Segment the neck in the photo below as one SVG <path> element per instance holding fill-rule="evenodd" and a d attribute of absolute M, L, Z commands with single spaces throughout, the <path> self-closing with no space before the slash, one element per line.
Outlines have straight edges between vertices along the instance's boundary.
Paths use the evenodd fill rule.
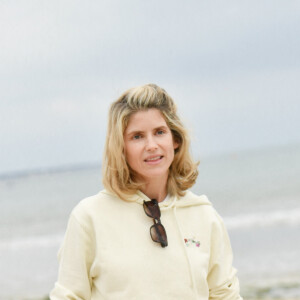
<path fill-rule="evenodd" d="M 168 176 L 165 177 L 167 178 L 156 178 L 149 180 L 146 181 L 144 185 L 141 189 L 142 192 L 151 199 L 155 199 L 159 202 L 161 202 L 166 198 L 167 194 L 167 182 Z"/>

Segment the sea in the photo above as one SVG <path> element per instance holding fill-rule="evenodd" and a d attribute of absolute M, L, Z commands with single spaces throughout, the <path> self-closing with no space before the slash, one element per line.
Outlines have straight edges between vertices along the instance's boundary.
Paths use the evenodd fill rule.
<path fill-rule="evenodd" d="M 214 156 L 205 156 L 200 160 L 198 181 L 192 189 L 196 194 L 206 194 L 224 220 L 231 240 L 234 257 L 233 265 L 238 271 L 242 296 L 246 299 L 300 299 L 300 145 L 285 146 L 235 152 Z M 68 218 L 73 207 L 83 198 L 95 194 L 102 189 L 100 164 L 86 166 L 29 171 L 12 174 L 0 174 L 0 300 L 46 299 L 56 280 L 58 268 L 57 253 L 63 238 Z"/>

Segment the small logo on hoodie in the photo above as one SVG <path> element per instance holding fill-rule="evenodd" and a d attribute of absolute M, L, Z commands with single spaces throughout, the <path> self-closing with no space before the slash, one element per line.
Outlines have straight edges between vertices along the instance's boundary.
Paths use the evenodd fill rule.
<path fill-rule="evenodd" d="M 198 241 L 194 238 L 192 238 L 186 239 L 185 237 L 184 241 L 186 246 L 189 247 L 200 247 L 200 241 Z"/>

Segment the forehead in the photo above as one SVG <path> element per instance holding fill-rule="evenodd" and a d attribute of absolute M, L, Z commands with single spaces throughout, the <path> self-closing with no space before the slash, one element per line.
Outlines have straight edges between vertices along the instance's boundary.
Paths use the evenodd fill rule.
<path fill-rule="evenodd" d="M 143 110 L 136 112 L 130 116 L 128 124 L 125 131 L 126 132 L 134 130 L 141 130 L 153 127 L 167 126 L 167 125 L 162 113 L 157 109 L 153 108 L 147 110 Z"/>

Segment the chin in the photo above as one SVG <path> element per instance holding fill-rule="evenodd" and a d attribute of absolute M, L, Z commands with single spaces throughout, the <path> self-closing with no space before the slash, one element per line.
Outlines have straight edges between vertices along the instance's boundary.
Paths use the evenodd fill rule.
<path fill-rule="evenodd" d="M 155 179 L 165 177 L 167 178 L 168 176 L 168 170 L 167 172 L 165 171 L 163 172 L 149 172 L 146 174 L 142 176 L 146 179 Z"/>

